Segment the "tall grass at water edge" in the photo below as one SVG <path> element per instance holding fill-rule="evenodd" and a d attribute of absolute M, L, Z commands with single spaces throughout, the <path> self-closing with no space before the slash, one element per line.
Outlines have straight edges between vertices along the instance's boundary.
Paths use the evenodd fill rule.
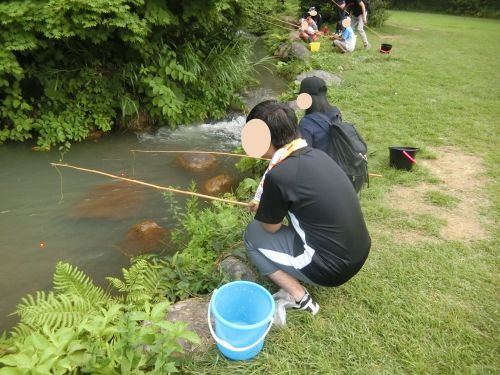
<path fill-rule="evenodd" d="M 368 33 L 373 49 L 346 55 L 335 54 L 324 41 L 320 51 L 313 56 L 310 67 L 335 72 L 344 79 L 343 85 L 329 89 L 329 99 L 341 109 L 345 119 L 356 124 L 369 145 L 371 171 L 383 174 L 383 178 L 372 179 L 370 187 L 361 193 L 361 201 L 373 241 L 371 254 L 363 270 L 351 281 L 339 288 L 311 288 L 321 307 L 320 314 L 314 317 L 302 312 L 289 312 L 287 329 L 273 329 L 267 338 L 264 349 L 254 360 L 247 362 L 231 362 L 224 359 L 215 348 L 183 368 L 186 373 L 201 374 L 389 374 L 410 373 L 491 374 L 500 372 L 499 279 L 498 275 L 500 240 L 497 224 L 500 216 L 499 164 L 500 72 L 500 22 L 494 20 L 392 11 L 386 26 L 378 30 L 393 47 L 391 54 L 383 55 L 376 51 L 381 41 L 372 33 Z M 420 215 L 391 208 L 388 201 L 388 191 L 399 186 L 414 186 L 421 182 L 436 183 L 438 179 L 428 170 L 418 164 L 411 173 L 389 169 L 387 147 L 394 144 L 420 147 L 417 159 L 440 157 L 432 149 L 441 146 L 454 146 L 457 150 L 481 157 L 485 165 L 481 195 L 489 206 L 481 212 L 488 235 L 487 239 L 469 242 L 449 241 L 439 236 L 439 230 L 446 222 L 430 214 Z M 395 229 L 404 231 L 408 226 L 430 240 L 411 243 L 399 243 L 392 234 Z"/>

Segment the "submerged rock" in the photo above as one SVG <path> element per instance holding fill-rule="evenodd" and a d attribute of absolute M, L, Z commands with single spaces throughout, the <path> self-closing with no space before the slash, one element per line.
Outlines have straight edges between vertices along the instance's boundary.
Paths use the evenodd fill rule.
<path fill-rule="evenodd" d="M 217 160 L 212 154 L 207 154 L 185 153 L 177 156 L 177 161 L 181 167 L 187 170 L 194 172 L 202 172 L 210 170 L 214 168 L 217 164 Z"/>
<path fill-rule="evenodd" d="M 103 131 L 97 130 L 96 129 L 89 131 L 89 132 L 86 138 L 87 141 L 92 141 L 96 142 L 103 137 L 104 133 Z"/>
<path fill-rule="evenodd" d="M 161 227 L 155 221 L 146 221 L 134 225 L 127 233 L 124 240 L 118 245 L 118 249 L 125 255 L 130 257 L 150 253 L 160 252 L 166 245 L 168 240 L 169 234 L 167 230 Z"/>
<path fill-rule="evenodd" d="M 217 195 L 228 192 L 230 191 L 234 183 L 234 179 L 230 176 L 223 174 L 216 176 L 205 181 L 202 186 L 202 193 L 209 195 Z"/>
<path fill-rule="evenodd" d="M 313 70 L 301 74 L 296 77 L 296 80 L 300 82 L 305 78 L 314 76 L 318 77 L 322 79 L 328 84 L 339 86 L 342 82 L 343 80 L 338 76 L 329 72 L 321 70 Z"/>
<path fill-rule="evenodd" d="M 74 206 L 68 216 L 75 218 L 87 218 L 94 219 L 98 218 L 113 219 L 123 219 L 133 217 L 143 208 L 144 202 L 144 189 L 135 184 L 126 182 L 118 182 L 110 184 L 99 185 L 89 190 L 83 199 Z"/>

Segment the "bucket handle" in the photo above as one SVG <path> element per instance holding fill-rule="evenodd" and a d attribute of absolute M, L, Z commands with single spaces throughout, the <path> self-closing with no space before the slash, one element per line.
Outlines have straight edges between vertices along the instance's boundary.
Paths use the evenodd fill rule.
<path fill-rule="evenodd" d="M 223 347 L 229 350 L 237 352 L 242 352 L 250 349 L 254 347 L 260 343 L 266 337 L 269 332 L 271 328 L 273 323 L 273 319 L 271 319 L 269 325 L 267 329 L 264 333 L 257 341 L 252 344 L 248 345 L 249 346 L 239 348 L 234 346 L 218 337 L 214 331 L 211 322 L 211 310 L 212 302 L 213 298 L 217 291 L 216 288 L 213 293 L 208 307 L 207 318 L 209 329 L 212 336 L 217 343 Z"/>
<path fill-rule="evenodd" d="M 404 156 L 408 158 L 412 163 L 417 164 L 417 161 L 412 157 L 404 150 L 402 150 L 402 152 L 404 155 Z"/>

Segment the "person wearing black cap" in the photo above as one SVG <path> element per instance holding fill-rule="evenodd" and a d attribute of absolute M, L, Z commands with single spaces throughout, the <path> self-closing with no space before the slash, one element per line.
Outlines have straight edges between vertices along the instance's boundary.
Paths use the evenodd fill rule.
<path fill-rule="evenodd" d="M 357 195 L 348 178 L 338 164 L 325 153 L 307 146 L 306 142 L 300 138 L 295 112 L 289 106 L 269 100 L 258 104 L 250 112 L 246 120 L 260 119 L 268 125 L 271 136 L 271 145 L 264 156 L 272 158 L 260 184 L 250 210 L 256 211 L 255 218 L 246 228 L 244 240 L 249 258 L 263 276 L 267 276 L 282 289 L 273 296 L 281 306 L 308 311 L 314 315 L 319 312 L 319 305 L 311 296 L 302 283 L 328 287 L 338 286 L 346 282 L 359 272 L 368 257 L 371 241 L 362 213 Z M 289 225 L 282 223 L 286 216 Z"/>
<path fill-rule="evenodd" d="M 299 124 L 299 128 L 302 136 L 310 147 L 319 149 L 327 153 L 330 146 L 329 123 L 329 119 L 340 121 L 342 120 L 341 112 L 337 107 L 330 104 L 326 96 L 327 90 L 327 86 L 325 81 L 318 77 L 314 76 L 303 79 L 300 86 L 300 93 L 306 93 L 312 96 L 312 105 L 307 109 L 305 115 L 301 120 Z"/>

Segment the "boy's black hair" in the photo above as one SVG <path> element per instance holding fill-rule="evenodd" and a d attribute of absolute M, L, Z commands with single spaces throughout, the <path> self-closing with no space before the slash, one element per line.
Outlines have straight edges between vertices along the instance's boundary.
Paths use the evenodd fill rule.
<path fill-rule="evenodd" d="M 300 137 L 300 134 L 295 113 L 291 108 L 284 104 L 279 103 L 274 100 L 266 100 L 256 105 L 250 112 L 247 117 L 247 122 L 253 119 L 259 119 L 265 122 L 269 128 L 271 136 L 271 142 L 274 147 L 278 149 Z"/>

